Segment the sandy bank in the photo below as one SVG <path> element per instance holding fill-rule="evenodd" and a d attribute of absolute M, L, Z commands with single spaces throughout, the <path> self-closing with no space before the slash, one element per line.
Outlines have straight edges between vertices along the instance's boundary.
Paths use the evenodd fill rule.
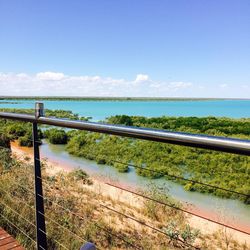
<path fill-rule="evenodd" d="M 143 202 L 143 199 L 135 195 L 108 185 L 104 183 L 111 181 L 104 177 L 92 177 L 93 181 L 93 185 L 88 186 L 88 189 L 94 192 L 107 196 L 125 203 L 131 206 L 138 207 L 142 206 Z M 250 236 L 240 232 L 230 229 L 225 229 L 225 227 L 218 225 L 214 223 L 195 216 L 189 216 L 188 219 L 191 226 L 200 230 L 204 234 L 214 234 L 220 232 L 220 234 L 227 238 L 235 239 L 241 243 L 245 243 L 250 244 Z M 61 171 L 65 172 L 69 172 L 74 169 L 66 164 L 60 163 L 47 158 L 43 155 L 41 155 L 43 161 L 46 161 L 47 165 L 46 171 L 50 175 L 55 175 Z M 18 159 L 23 160 L 33 160 L 33 148 L 20 147 L 14 141 L 11 145 L 12 152 Z M 215 215 L 206 214 L 201 211 L 197 211 L 193 210 L 193 211 L 207 217 L 212 216 L 216 221 Z M 228 224 L 228 222 L 220 218 L 220 222 Z M 236 226 L 240 229 L 240 224 Z M 241 229 L 246 231 L 246 228 Z"/>

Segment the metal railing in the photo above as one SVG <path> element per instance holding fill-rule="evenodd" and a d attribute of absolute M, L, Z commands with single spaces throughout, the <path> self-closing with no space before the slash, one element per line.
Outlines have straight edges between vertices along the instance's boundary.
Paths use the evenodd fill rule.
<path fill-rule="evenodd" d="M 174 144 L 198 148 L 207 149 L 218 151 L 250 156 L 250 141 L 232 138 L 219 137 L 215 136 L 210 136 L 169 131 L 135 127 L 124 126 L 82 121 L 75 121 L 66 119 L 50 118 L 44 116 L 44 108 L 43 103 L 36 103 L 35 108 L 35 114 L 33 115 L 0 112 L 0 118 L 33 123 L 33 137 L 34 159 L 35 200 L 36 222 L 36 237 L 37 249 L 47 249 L 46 228 L 44 210 L 44 203 L 42 183 L 38 134 L 38 124 L 43 124 L 69 128 L 89 131 L 134 138 L 152 141 Z M 87 244 L 81 249 L 94 249 L 93 244 Z M 139 195 L 137 193 L 127 190 L 127 191 Z"/>
<path fill-rule="evenodd" d="M 124 126 L 112 125 L 108 124 L 91 122 L 81 121 L 75 121 L 64 119 L 53 118 L 41 116 L 44 113 L 37 107 L 41 107 L 43 105 L 40 103 L 36 103 L 36 115 L 19 114 L 13 113 L 0 112 L 0 118 L 16 120 L 27 122 L 43 124 L 76 129 L 109 134 L 140 139 L 173 144 L 194 147 L 214 150 L 224 152 L 228 152 L 236 154 L 246 155 L 250 156 L 250 144 L 249 140 L 243 140 L 239 139 L 214 136 L 200 135 L 187 133 L 177 132 L 172 132 L 164 130 L 160 130 L 143 128 Z"/>

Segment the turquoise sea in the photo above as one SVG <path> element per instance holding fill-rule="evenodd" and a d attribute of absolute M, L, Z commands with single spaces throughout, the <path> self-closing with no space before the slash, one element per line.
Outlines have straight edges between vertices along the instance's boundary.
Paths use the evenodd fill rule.
<path fill-rule="evenodd" d="M 250 99 L 248 100 L 220 100 L 178 101 L 84 101 L 58 101 L 44 100 L 45 108 L 52 109 L 57 109 L 72 110 L 73 112 L 86 117 L 92 117 L 93 121 L 103 120 L 107 117 L 120 114 L 133 115 L 137 115 L 149 117 L 166 116 L 195 116 L 199 117 L 210 116 L 222 117 L 241 118 L 250 118 Z M 0 100 L 0 108 L 34 108 L 35 100 Z"/>

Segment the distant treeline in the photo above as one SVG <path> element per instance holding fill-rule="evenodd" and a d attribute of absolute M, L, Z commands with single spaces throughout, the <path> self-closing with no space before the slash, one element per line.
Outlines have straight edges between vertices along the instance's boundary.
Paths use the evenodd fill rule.
<path fill-rule="evenodd" d="M 39 101 L 46 100 L 70 101 L 196 101 L 217 100 L 236 100 L 238 99 L 224 98 L 186 98 L 156 97 L 78 97 L 58 96 L 7 96 L 0 96 L 0 100 L 35 100 Z"/>

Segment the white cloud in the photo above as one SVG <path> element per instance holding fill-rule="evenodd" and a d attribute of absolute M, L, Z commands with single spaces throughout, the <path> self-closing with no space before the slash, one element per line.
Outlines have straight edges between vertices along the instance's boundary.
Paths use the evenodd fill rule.
<path fill-rule="evenodd" d="M 228 84 L 220 84 L 219 87 L 222 88 L 227 88 L 228 86 Z"/>
<path fill-rule="evenodd" d="M 176 89 L 184 88 L 192 86 L 193 84 L 189 82 L 171 82 L 169 85 L 171 88 Z"/>
<path fill-rule="evenodd" d="M 62 73 L 52 72 L 47 71 L 49 72 L 41 72 L 36 74 L 36 77 L 41 80 L 56 81 L 61 80 L 66 76 Z"/>
<path fill-rule="evenodd" d="M 241 87 L 245 89 L 250 89 L 250 84 L 248 85 L 244 84 L 239 87 Z"/>
<path fill-rule="evenodd" d="M 24 73 L 21 73 L 17 74 L 17 77 L 25 79 L 29 78 L 30 77 L 26 74 Z"/>
<path fill-rule="evenodd" d="M 14 73 L 0 73 L 0 96 L 22 95 L 41 96 L 111 96 L 150 97 L 242 97 L 249 98 L 249 91 L 245 90 L 250 88 L 250 84 L 238 85 L 229 85 L 225 88 L 224 88 L 218 84 L 209 86 L 204 84 L 195 84 L 190 82 L 180 81 L 173 82 L 161 81 L 155 81 L 145 74 L 138 74 L 135 78 L 135 80 L 117 79 L 109 77 L 93 76 L 72 76 L 57 72 L 51 72 L 40 72 L 34 75 L 23 73 L 14 74 Z"/>
<path fill-rule="evenodd" d="M 136 77 L 135 81 L 136 83 L 140 82 L 147 81 L 149 80 L 149 76 L 145 74 L 138 74 Z"/>

